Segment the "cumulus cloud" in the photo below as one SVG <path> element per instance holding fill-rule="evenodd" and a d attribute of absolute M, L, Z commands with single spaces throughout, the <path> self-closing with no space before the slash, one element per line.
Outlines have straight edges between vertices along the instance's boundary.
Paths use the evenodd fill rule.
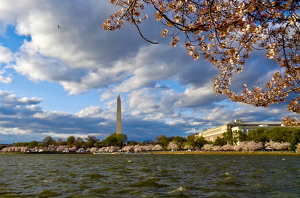
<path fill-rule="evenodd" d="M 19 105 L 31 105 L 38 104 L 43 100 L 40 98 L 34 97 L 30 98 L 24 97 L 20 99 L 17 98 L 15 94 L 11 94 L 10 92 L 6 91 L 4 91 L 0 90 L 0 103 L 2 107 L 17 107 Z"/>
<path fill-rule="evenodd" d="M 24 97 L 20 99 L 17 101 L 21 104 L 37 104 L 41 102 L 42 100 L 42 98 L 33 97 L 31 98 Z"/>
<path fill-rule="evenodd" d="M 0 127 L 0 134 L 7 135 L 28 135 L 32 133 L 32 131 L 31 130 L 21 129 L 16 127 L 12 128 L 6 128 Z"/>
<path fill-rule="evenodd" d="M 6 64 L 10 63 L 13 59 L 11 50 L 7 48 L 0 45 L 0 74 L 4 74 L 6 72 L 5 69 L 1 69 L 1 64 Z M 0 76 L 0 82 L 3 83 L 8 84 L 13 82 L 13 79 L 9 77 L 5 77 L 1 75 Z"/>
<path fill-rule="evenodd" d="M 4 83 L 8 84 L 13 82 L 13 80 L 9 77 L 4 77 L 0 75 L 0 82 L 2 83 Z"/>
<path fill-rule="evenodd" d="M 192 87 L 188 87 L 182 94 L 179 94 L 180 99 L 175 103 L 176 106 L 181 107 L 192 107 L 210 105 L 214 102 L 220 101 L 225 98 L 223 97 L 225 96 L 216 96 L 213 90 L 209 86 L 203 87 L 196 87 L 190 86 Z"/>
<path fill-rule="evenodd" d="M 132 65 L 136 68 L 133 72 L 130 78 L 122 82 L 119 86 L 115 88 L 114 92 L 128 92 L 132 90 L 144 87 L 155 87 L 157 81 L 167 79 L 176 76 L 179 71 L 186 67 L 186 63 L 183 60 L 182 53 L 169 47 L 170 46 L 162 45 L 159 46 L 155 45 L 151 45 L 147 47 L 142 47 L 132 61 Z M 173 53 L 173 56 L 168 55 Z"/>
<path fill-rule="evenodd" d="M 2 46 L 0 44 L 0 63 L 8 63 L 13 60 L 12 53 L 10 49 Z"/>
<path fill-rule="evenodd" d="M 90 106 L 88 108 L 81 110 L 76 114 L 79 117 L 100 117 L 100 115 L 99 115 L 102 111 L 102 109 L 100 107 Z"/>
<path fill-rule="evenodd" d="M 109 99 L 116 96 L 114 95 L 116 94 L 111 93 L 111 91 L 105 90 L 105 92 L 100 95 L 100 101 L 103 101 Z"/>

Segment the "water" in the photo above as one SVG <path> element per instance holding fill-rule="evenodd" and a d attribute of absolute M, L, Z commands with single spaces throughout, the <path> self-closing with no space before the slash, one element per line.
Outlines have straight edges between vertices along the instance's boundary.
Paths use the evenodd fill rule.
<path fill-rule="evenodd" d="M 92 155 L 84 154 L 80 155 L 72 154 L 58 155 L 50 154 L 30 155 L 18 154 L 7 155 L 1 154 L 0 159 L 0 197 L 116 197 L 230 197 L 246 198 L 253 197 L 291 198 L 300 197 L 300 156 L 258 156 L 206 155 Z"/>

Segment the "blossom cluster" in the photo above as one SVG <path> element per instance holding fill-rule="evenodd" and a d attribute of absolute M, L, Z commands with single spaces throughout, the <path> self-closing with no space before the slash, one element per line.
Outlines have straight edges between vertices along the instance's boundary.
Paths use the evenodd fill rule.
<path fill-rule="evenodd" d="M 237 145 L 232 145 L 228 144 L 223 146 L 215 146 L 212 144 L 205 144 L 202 148 L 202 150 L 207 151 L 242 151 L 251 152 L 253 151 L 266 149 L 267 150 L 288 150 L 290 145 L 290 143 L 286 142 L 280 143 L 271 141 L 265 144 L 265 145 L 262 143 L 260 142 L 250 141 L 248 142 L 241 142 Z"/>

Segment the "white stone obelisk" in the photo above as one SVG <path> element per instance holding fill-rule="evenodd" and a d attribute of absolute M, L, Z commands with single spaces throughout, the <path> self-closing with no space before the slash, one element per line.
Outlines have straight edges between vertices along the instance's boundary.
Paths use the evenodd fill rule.
<path fill-rule="evenodd" d="M 121 99 L 119 95 L 118 94 L 117 103 L 117 119 L 116 128 L 116 132 L 117 134 L 121 134 L 122 132 L 121 116 Z"/>

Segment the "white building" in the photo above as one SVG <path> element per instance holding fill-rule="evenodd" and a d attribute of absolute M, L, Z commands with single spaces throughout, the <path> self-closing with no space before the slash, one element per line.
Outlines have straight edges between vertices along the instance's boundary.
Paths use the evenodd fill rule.
<path fill-rule="evenodd" d="M 225 131 L 226 132 L 231 129 L 233 131 L 239 131 L 243 132 L 247 134 L 250 130 L 254 130 L 260 128 L 271 129 L 275 127 L 283 127 L 283 125 L 281 121 L 264 121 L 262 122 L 242 121 L 242 119 L 235 119 L 235 120 L 226 124 L 216 127 L 203 131 L 197 134 L 197 136 L 201 137 L 202 135 L 206 140 L 211 141 L 216 141 L 214 140 L 218 137 L 222 137 L 222 135 Z"/>

